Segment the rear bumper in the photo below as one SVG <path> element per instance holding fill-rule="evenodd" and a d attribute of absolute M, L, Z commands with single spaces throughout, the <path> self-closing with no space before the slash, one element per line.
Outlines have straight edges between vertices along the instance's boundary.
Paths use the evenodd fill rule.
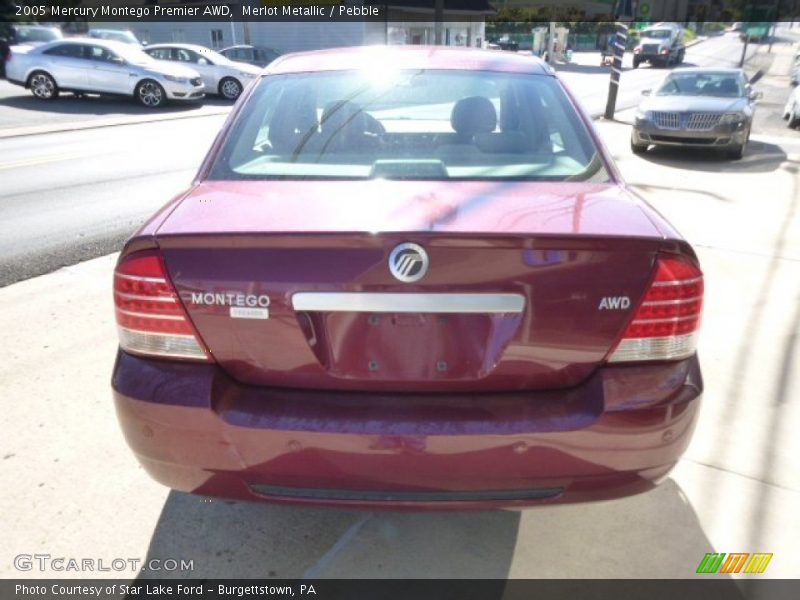
<path fill-rule="evenodd" d="M 216 366 L 143 359 L 120 352 L 114 369 L 113 388 L 117 412 L 126 439 L 144 468 L 158 481 L 175 489 L 207 495 L 251 500 L 342 505 L 441 508 L 480 508 L 608 499 L 648 491 L 664 478 L 690 442 L 703 386 L 696 358 L 660 365 L 603 367 L 579 387 L 547 392 L 461 395 L 352 393 L 258 388 L 237 383 Z"/>

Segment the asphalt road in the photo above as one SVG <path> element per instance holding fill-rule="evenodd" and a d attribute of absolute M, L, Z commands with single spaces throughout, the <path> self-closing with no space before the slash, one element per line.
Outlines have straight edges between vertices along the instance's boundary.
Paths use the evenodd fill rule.
<path fill-rule="evenodd" d="M 189 117 L 217 114 L 229 110 L 231 103 L 216 96 L 207 96 L 202 103 L 173 103 L 154 111 L 138 104 L 128 97 L 90 94 L 79 97 L 70 93 L 64 93 L 56 101 L 44 102 L 35 99 L 30 91 L 0 78 L 0 132 L 28 127 L 32 127 L 43 130 L 82 123 L 93 123 L 116 120 L 145 121 L 152 118 L 175 117 Z"/>
<path fill-rule="evenodd" d="M 220 105 L 212 100 L 208 108 L 168 109 L 178 116 L 198 113 L 206 116 L 58 133 L 4 138 L 0 164 L 0 287 L 119 249 L 126 238 L 151 214 L 188 183 L 225 116 L 218 114 Z M 65 118 L 118 117 L 128 114 L 139 119 L 141 110 L 126 99 L 91 98 L 85 99 L 66 98 L 50 103 L 36 102 L 26 90 L 3 82 L 0 86 L 0 133 L 12 123 L 16 127 L 42 122 L 62 126 Z M 593 64 L 560 66 L 559 72 L 591 113 L 603 112 L 608 86 L 608 71 Z M 737 63 L 743 46 L 736 36 L 727 35 L 709 39 L 688 49 L 684 65 L 732 66 Z M 644 65 L 624 72 L 617 106 L 635 106 L 643 89 L 655 86 L 668 71 Z M 753 44 L 751 53 L 760 48 Z"/>
<path fill-rule="evenodd" d="M 528 578 L 692 578 L 705 552 L 766 552 L 775 554 L 762 577 L 798 578 L 800 547 L 800 318 L 800 133 L 782 128 L 773 110 L 766 110 L 743 160 L 735 162 L 698 152 L 653 149 L 641 157 L 630 154 L 628 112 L 621 112 L 617 121 L 599 121 L 597 127 L 627 181 L 679 228 L 698 252 L 707 282 L 699 353 L 706 387 L 698 426 L 684 458 L 659 489 L 626 499 L 570 506 L 547 506 L 521 511 L 432 512 L 339 510 L 211 500 L 168 490 L 149 479 L 131 455 L 118 428 L 110 398 L 109 379 L 117 345 L 109 279 L 116 256 L 109 255 L 0 289 L 0 383 L 5 406 L 0 414 L 0 540 L 0 577 L 152 576 L 321 578 L 325 577 Z M 22 553 L 95 560 L 168 558 L 194 561 L 191 572 L 16 572 L 13 557 Z M 764 85 L 777 94 L 789 89 L 787 76 L 766 77 Z"/>
<path fill-rule="evenodd" d="M 147 217 L 188 185 L 221 124 L 225 116 L 210 116 L 196 118 L 3 139 L 3 150 L 0 159 L 0 286 L 118 250 L 124 241 Z"/>

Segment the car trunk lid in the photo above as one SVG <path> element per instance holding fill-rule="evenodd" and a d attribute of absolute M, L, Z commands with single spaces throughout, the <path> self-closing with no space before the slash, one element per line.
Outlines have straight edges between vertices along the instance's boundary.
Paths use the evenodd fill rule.
<path fill-rule="evenodd" d="M 417 391 L 467 390 L 474 391 L 535 389 L 573 385 L 587 376 L 606 358 L 645 289 L 664 239 L 647 207 L 615 185 L 507 183 L 438 184 L 401 182 L 278 182 L 206 183 L 195 188 L 164 221 L 156 236 L 171 278 L 197 330 L 219 364 L 238 380 L 252 384 L 329 389 Z M 400 281 L 389 268 L 392 251 L 404 244 L 415 244 L 428 255 L 428 272 L 418 281 Z"/>

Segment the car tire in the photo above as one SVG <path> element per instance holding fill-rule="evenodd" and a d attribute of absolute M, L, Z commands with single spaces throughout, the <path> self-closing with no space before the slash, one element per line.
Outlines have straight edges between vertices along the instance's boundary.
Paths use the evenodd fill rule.
<path fill-rule="evenodd" d="M 677 62 L 677 64 L 681 64 L 684 62 L 685 56 L 685 50 L 681 50 L 678 55 Z"/>
<path fill-rule="evenodd" d="M 139 82 L 135 88 L 134 95 L 138 103 L 147 108 L 158 108 L 164 105 L 167 100 L 166 93 L 163 87 L 157 82 L 151 79 L 146 79 Z"/>
<path fill-rule="evenodd" d="M 644 154 L 647 150 L 649 146 L 648 144 L 636 144 L 632 135 L 630 143 L 631 152 L 636 155 L 640 155 Z"/>
<path fill-rule="evenodd" d="M 239 96 L 243 90 L 242 84 L 236 79 L 232 77 L 225 77 L 220 81 L 218 90 L 220 95 L 227 100 L 235 101 Z"/>
<path fill-rule="evenodd" d="M 791 111 L 788 116 L 788 127 L 792 129 L 796 128 L 800 123 L 800 117 L 797 113 L 797 107 L 793 106 Z"/>
<path fill-rule="evenodd" d="M 639 67 L 640 63 L 640 61 L 634 58 L 633 63 L 633 68 L 635 69 Z"/>
<path fill-rule="evenodd" d="M 59 95 L 59 89 L 55 81 L 51 75 L 43 71 L 36 71 L 29 76 L 28 86 L 36 99 L 43 100 L 55 100 Z"/>

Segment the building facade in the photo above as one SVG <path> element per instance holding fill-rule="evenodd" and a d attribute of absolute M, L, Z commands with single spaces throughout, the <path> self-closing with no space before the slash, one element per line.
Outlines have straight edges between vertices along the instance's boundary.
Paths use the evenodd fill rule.
<path fill-rule="evenodd" d="M 431 0 L 385 0 L 367 0 L 363 3 L 382 4 L 385 19 L 380 21 L 313 21 L 307 20 L 286 22 L 261 20 L 206 22 L 156 22 L 136 21 L 121 23 L 115 27 L 130 29 L 139 39 L 150 44 L 171 42 L 192 43 L 218 49 L 237 44 L 250 44 L 270 47 L 282 53 L 337 47 L 373 44 L 434 44 L 437 36 Z M 441 25 L 442 44 L 451 46 L 482 47 L 485 40 L 485 17 L 493 12 L 485 0 L 444 0 L 443 21 Z M 162 6 L 176 2 L 159 1 Z"/>

